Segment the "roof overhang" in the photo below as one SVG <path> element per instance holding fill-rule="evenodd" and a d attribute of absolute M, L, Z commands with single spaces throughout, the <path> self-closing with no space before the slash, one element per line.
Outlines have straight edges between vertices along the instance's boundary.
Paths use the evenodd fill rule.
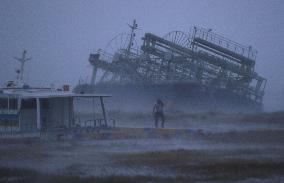
<path fill-rule="evenodd" d="M 66 93 L 65 92 L 59 93 L 55 93 L 51 92 L 49 93 L 2 93 L 0 94 L 0 98 L 20 98 L 24 99 L 39 98 L 90 98 L 107 97 L 111 97 L 111 95 L 101 94 L 84 94 Z"/>

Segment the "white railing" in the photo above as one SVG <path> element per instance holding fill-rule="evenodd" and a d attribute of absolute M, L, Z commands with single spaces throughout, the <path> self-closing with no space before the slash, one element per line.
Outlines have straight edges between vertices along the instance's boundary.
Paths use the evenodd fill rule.
<path fill-rule="evenodd" d="M 231 40 L 215 33 L 211 30 L 207 30 L 203 28 L 196 28 L 191 30 L 191 36 L 197 37 L 205 40 L 234 52 L 248 58 L 255 60 L 257 55 L 257 51 L 250 46 L 248 47 Z"/>

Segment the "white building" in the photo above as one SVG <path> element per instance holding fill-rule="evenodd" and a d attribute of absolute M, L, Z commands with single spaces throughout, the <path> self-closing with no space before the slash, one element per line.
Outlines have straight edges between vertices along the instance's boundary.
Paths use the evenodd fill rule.
<path fill-rule="evenodd" d="M 74 98 L 88 98 L 92 100 L 99 100 L 103 117 L 103 121 L 107 124 L 107 118 L 105 109 L 104 104 L 104 98 L 109 97 L 108 95 L 90 94 L 77 94 L 66 91 L 57 91 L 53 89 L 47 88 L 2 88 L 0 91 L 0 122 L 7 121 L 13 121 L 20 131 L 24 130 L 26 126 L 30 126 L 29 127 L 39 131 L 51 127 L 63 125 L 66 127 L 72 127 L 75 125 L 74 110 Z"/>

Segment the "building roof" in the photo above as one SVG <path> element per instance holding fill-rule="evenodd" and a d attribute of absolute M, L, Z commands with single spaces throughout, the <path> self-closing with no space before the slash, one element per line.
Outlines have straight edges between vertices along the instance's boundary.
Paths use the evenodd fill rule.
<path fill-rule="evenodd" d="M 31 88 L 27 89 L 19 88 L 3 88 L 5 89 L 0 89 L 0 98 L 9 98 L 7 97 L 14 98 L 59 98 L 64 98 L 70 97 L 74 98 L 78 97 L 111 97 L 111 95 L 101 94 L 96 93 L 92 94 L 77 94 L 72 92 L 66 91 L 59 91 L 51 89 L 45 88 Z"/>

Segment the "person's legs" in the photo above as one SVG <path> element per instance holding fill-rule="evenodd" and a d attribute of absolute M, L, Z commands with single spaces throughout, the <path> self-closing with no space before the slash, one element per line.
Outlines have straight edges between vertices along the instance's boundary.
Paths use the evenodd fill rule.
<path fill-rule="evenodd" d="M 165 120 L 164 115 L 162 112 L 160 115 L 162 121 L 161 126 L 163 128 L 164 128 L 164 124 Z"/>
<path fill-rule="evenodd" d="M 154 115 L 155 124 L 155 128 L 158 128 L 158 124 L 159 116 L 156 112 Z"/>

